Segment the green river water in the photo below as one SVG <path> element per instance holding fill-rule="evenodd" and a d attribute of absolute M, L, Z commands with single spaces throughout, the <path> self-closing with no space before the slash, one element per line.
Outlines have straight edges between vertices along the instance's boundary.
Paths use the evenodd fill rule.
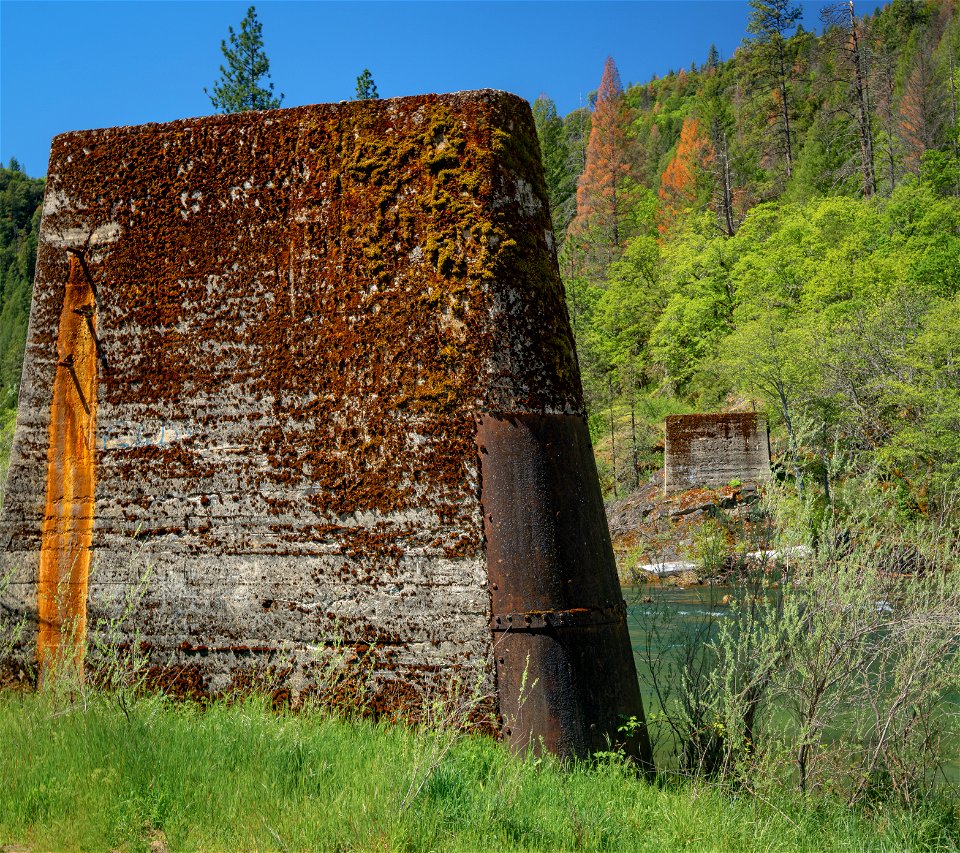
<path fill-rule="evenodd" d="M 657 709 L 657 699 L 650 682 L 650 673 L 646 662 L 647 656 L 643 651 L 649 643 L 652 654 L 669 654 L 670 647 L 686 643 L 704 643 L 715 635 L 722 621 L 731 618 L 732 608 L 720 603 L 725 594 L 739 599 L 746 593 L 743 589 L 707 585 L 687 588 L 659 586 L 625 588 L 623 592 L 628 606 L 628 622 L 645 709 L 648 715 Z M 960 784 L 960 743 L 955 741 L 946 757 L 945 773 L 950 782 Z M 960 692 L 953 692 L 944 699 L 953 705 L 956 713 L 960 714 Z M 655 622 L 661 626 L 659 631 L 651 633 L 650 625 Z M 842 727 L 835 735 L 843 736 Z M 645 601 L 649 596 L 653 601 Z"/>

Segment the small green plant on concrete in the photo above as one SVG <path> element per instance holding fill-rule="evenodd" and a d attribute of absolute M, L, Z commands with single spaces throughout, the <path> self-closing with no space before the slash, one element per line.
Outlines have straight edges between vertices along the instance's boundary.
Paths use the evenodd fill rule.
<path fill-rule="evenodd" d="M 332 639 L 312 649 L 310 662 L 307 667 L 308 690 L 306 701 L 312 710 L 318 713 L 352 713 L 362 710 L 367 703 L 375 661 L 376 645 L 366 644 L 360 649 L 346 640 L 347 632 L 344 623 L 338 622 L 333 626 Z"/>

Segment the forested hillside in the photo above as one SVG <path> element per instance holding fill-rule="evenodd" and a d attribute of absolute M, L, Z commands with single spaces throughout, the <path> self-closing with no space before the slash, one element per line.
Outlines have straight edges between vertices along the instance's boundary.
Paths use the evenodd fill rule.
<path fill-rule="evenodd" d="M 0 422 L 7 423 L 16 407 L 31 299 L 41 202 L 43 193 L 43 180 L 27 178 L 16 160 L 12 160 L 8 167 L 0 167 L 0 299 L 0 412 Z"/>
<path fill-rule="evenodd" d="M 862 18 L 850 2 L 827 8 L 822 36 L 798 27 L 798 7 L 787 0 L 752 0 L 751 30 L 733 57 L 723 60 L 713 47 L 701 61 L 645 83 L 622 86 L 612 58 L 589 105 L 562 117 L 546 94 L 533 103 L 564 276 L 605 487 L 616 494 L 631 489 L 659 460 L 657 449 L 663 415 L 677 411 L 759 407 L 770 412 L 779 462 L 786 473 L 829 494 L 829 468 L 839 459 L 878 467 L 908 505 L 924 510 L 931 487 L 942 489 L 960 479 L 960 167 L 957 120 L 960 25 L 954 0 L 897 0 Z M 27 177 L 14 161 L 0 172 L 0 413 L 8 418 L 15 407 L 28 313 L 43 181 Z"/>
<path fill-rule="evenodd" d="M 631 488 L 656 461 L 657 423 L 670 411 L 756 406 L 770 412 L 783 471 L 830 499 L 830 469 L 838 460 L 879 471 L 904 504 L 924 512 L 933 486 L 941 490 L 960 476 L 960 193 L 957 110 L 960 29 L 952 0 L 897 0 L 868 17 L 858 17 L 851 2 L 827 9 L 820 37 L 797 27 L 798 11 L 786 0 L 753 0 L 750 34 L 732 58 L 722 62 L 713 48 L 702 63 L 623 89 L 613 60 L 608 60 L 591 107 L 561 118 L 545 94 L 534 105 L 556 230 L 564 238 L 560 258 L 606 487 L 615 493 Z"/>

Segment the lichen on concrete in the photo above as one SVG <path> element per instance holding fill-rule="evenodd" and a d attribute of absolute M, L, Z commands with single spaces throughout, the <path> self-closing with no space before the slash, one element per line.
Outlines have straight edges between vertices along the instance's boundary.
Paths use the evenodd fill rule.
<path fill-rule="evenodd" d="M 750 412 L 723 412 L 672 416 L 666 418 L 664 457 L 664 487 L 666 494 L 701 487 L 722 487 L 734 480 L 757 482 L 768 479 L 770 475 L 770 454 L 767 422 L 763 416 Z"/>
<path fill-rule="evenodd" d="M 370 664 L 371 704 L 385 713 L 404 709 L 454 674 L 494 695 L 475 419 L 483 411 L 583 414 L 582 393 L 556 260 L 535 132 L 527 103 L 503 92 L 482 91 L 250 113 L 63 134 L 52 145 L 15 444 L 2 520 L 4 570 L 13 576 L 3 602 L 35 627 L 51 617 L 38 607 L 41 537 L 55 516 L 46 501 L 48 461 L 63 379 L 65 293 L 79 275 L 90 291 L 96 367 L 92 531 L 80 548 L 89 564 L 85 616 L 89 631 L 118 620 L 149 655 L 154 681 L 187 695 L 212 694 L 249 683 L 255 672 L 272 672 L 293 695 L 308 691 L 322 650 L 344 643 Z M 23 662 L 36 658 L 38 631 L 30 630 L 16 653 Z M 126 590 L 143 589 L 130 610 Z"/>

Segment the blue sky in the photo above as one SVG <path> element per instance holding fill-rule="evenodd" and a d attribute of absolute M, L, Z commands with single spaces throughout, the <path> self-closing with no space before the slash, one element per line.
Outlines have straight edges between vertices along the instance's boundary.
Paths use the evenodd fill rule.
<path fill-rule="evenodd" d="M 704 60 L 711 42 L 728 58 L 745 36 L 749 4 L 732 0 L 647 0 L 643 2 L 441 2 L 315 2 L 311 0 L 261 0 L 256 4 L 276 89 L 285 93 L 284 106 L 344 100 L 353 95 L 356 75 L 369 66 L 382 97 L 489 87 L 512 91 L 531 100 L 543 91 L 552 96 L 562 115 L 579 106 L 598 85 L 606 55 L 614 56 L 625 84 Z M 0 0 L 0 159 L 5 165 L 14 155 L 31 175 L 44 175 L 51 137 L 63 131 L 168 120 L 208 114 L 213 111 L 203 90 L 217 79 L 222 58 L 219 48 L 230 24 L 237 30 L 250 2 L 141 1 L 137 2 L 31 2 Z M 803 3 L 806 27 L 815 28 L 821 2 Z M 877 6 L 873 1 L 857 3 L 859 13 Z"/>

